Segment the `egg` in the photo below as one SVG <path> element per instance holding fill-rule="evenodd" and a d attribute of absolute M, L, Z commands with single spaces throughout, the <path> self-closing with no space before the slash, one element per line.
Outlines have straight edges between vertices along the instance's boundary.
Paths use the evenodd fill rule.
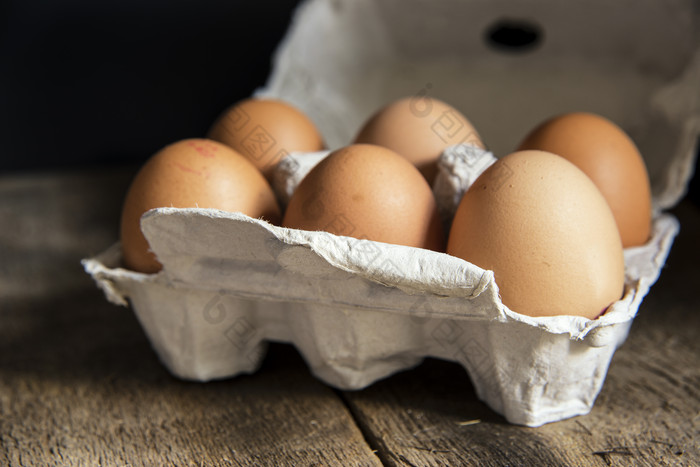
<path fill-rule="evenodd" d="M 293 193 L 284 216 L 282 225 L 291 228 L 315 231 L 326 231 L 336 234 L 394 244 L 444 251 L 444 233 L 433 194 L 429 186 L 418 170 L 408 161 L 393 151 L 374 145 L 359 144 L 345 147 L 332 152 L 308 173 Z"/>
<path fill-rule="evenodd" d="M 569 113 L 551 119 L 543 123 L 532 131 L 519 146 L 519 150 L 536 149 L 554 153 L 572 162 L 590 177 L 602 193 L 612 210 L 625 247 L 639 246 L 647 242 L 650 236 L 652 211 L 651 192 L 649 178 L 645 164 L 639 151 L 628 135 L 618 125 L 603 117 L 589 113 Z"/>
<path fill-rule="evenodd" d="M 242 101 L 225 110 L 214 123 L 208 133 L 207 137 L 227 145 L 246 157 L 270 180 L 277 163 L 291 152 L 315 152 L 323 149 L 324 145 L 320 132 L 309 118 L 297 108 L 281 100 L 272 99 L 251 98 Z"/>
<path fill-rule="evenodd" d="M 610 208 L 593 182 L 576 166 L 557 155 L 542 151 L 528 150 L 513 153 L 497 161 L 484 172 L 467 191 L 459 204 L 449 235 L 447 253 L 461 258 L 487 270 L 492 270 L 504 304 L 513 311 L 531 316 L 574 315 L 595 319 L 622 295 L 624 286 L 624 260 L 621 240 Z"/>
<path fill-rule="evenodd" d="M 470 144 L 483 148 L 484 146 L 478 133 L 466 117 L 453 107 L 435 98 L 414 96 L 397 100 L 377 111 L 362 127 L 354 140 L 355 144 L 373 144 L 389 148 L 403 156 L 418 168 L 431 185 L 437 172 L 437 159 L 447 147 L 461 143 Z"/>
<path fill-rule="evenodd" d="M 120 236 L 124 265 L 133 270 L 146 273 L 157 273 L 162 267 L 150 249 L 140 227 L 140 217 L 148 210 L 159 207 L 172 207 L 185 208 L 189 207 L 210 208 L 243 213 L 255 218 L 263 218 L 273 223 L 279 223 L 280 211 L 272 190 L 262 175 L 248 160 L 225 145 L 205 139 L 188 139 L 168 145 L 151 157 L 137 173 L 126 194 L 121 217 Z"/>

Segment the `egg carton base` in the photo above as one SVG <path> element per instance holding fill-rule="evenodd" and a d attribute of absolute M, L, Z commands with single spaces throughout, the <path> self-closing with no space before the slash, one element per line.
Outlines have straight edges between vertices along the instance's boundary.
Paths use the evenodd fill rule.
<path fill-rule="evenodd" d="M 130 303 L 160 359 L 173 374 L 184 379 L 202 381 L 226 378 L 259 370 L 268 341 L 294 344 L 315 376 L 332 387 L 355 391 L 397 372 L 417 366 L 426 356 L 457 362 L 469 373 L 478 397 L 513 424 L 536 426 L 589 412 L 601 388 L 614 351 L 624 342 L 640 302 L 657 278 L 679 226 L 672 215 L 664 214 L 655 219 L 653 236 L 647 246 L 626 250 L 627 286 L 625 296 L 597 321 L 570 317 L 530 318 L 501 308 L 489 285 L 476 286 L 480 293 L 456 290 L 457 296 L 449 297 L 444 287 L 427 288 L 441 293 L 409 289 L 406 284 L 424 283 L 418 278 L 404 281 L 399 289 L 380 271 L 349 272 L 324 261 L 336 261 L 309 246 L 305 237 L 329 236 L 321 232 L 291 232 L 298 236 L 285 237 L 288 231 L 242 215 L 209 210 L 160 208 L 144 216 L 145 231 L 163 255 L 165 267 L 160 274 L 148 275 L 122 269 L 119 243 L 83 264 L 110 301 L 122 305 Z M 289 278 L 307 286 L 306 295 L 280 299 L 284 292 L 299 288 L 272 290 L 267 298 L 253 290 L 244 278 L 273 287 L 286 279 L 281 264 L 293 271 Z M 198 252 L 203 259 L 201 267 L 184 252 L 195 250 L 191 238 L 198 238 L 207 249 L 236 240 L 227 252 Z M 461 277 L 461 262 L 445 263 L 446 255 L 420 252 L 440 261 L 440 270 L 448 269 L 449 277 Z M 397 261 L 405 248 L 386 246 Z M 200 229 L 211 231 L 223 238 L 203 238 Z M 242 249 L 239 237 L 258 244 Z M 422 274 L 428 263 L 418 262 Z M 478 270 L 472 277 L 485 277 Z M 341 248 L 344 254 L 356 248 Z M 245 256 L 245 262 L 232 259 Z"/>

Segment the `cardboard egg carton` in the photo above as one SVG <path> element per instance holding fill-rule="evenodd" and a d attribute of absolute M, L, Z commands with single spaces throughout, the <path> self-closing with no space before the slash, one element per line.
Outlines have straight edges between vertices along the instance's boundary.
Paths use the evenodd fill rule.
<path fill-rule="evenodd" d="M 159 208 L 143 215 L 142 229 L 164 269 L 152 276 L 122 269 L 119 244 L 83 264 L 112 303 L 131 305 L 163 363 L 178 377 L 203 381 L 257 371 L 269 341 L 290 342 L 300 351 L 313 373 L 328 384 L 343 389 L 359 389 L 430 356 L 459 362 L 471 376 L 479 397 L 513 423 L 534 426 L 589 412 L 598 394 L 614 351 L 625 339 L 643 297 L 657 279 L 679 226 L 673 215 L 662 212 L 680 199 L 692 170 L 694 149 L 700 129 L 700 49 L 696 35 L 698 16 L 690 2 L 635 1 L 633 18 L 624 12 L 629 2 L 592 1 L 565 9 L 551 7 L 554 1 L 516 2 L 432 2 L 429 10 L 418 0 L 314 0 L 303 3 L 276 55 L 272 77 L 258 95 L 280 97 L 297 105 L 318 124 L 330 148 L 348 144 L 365 118 L 381 105 L 409 94 L 419 100 L 427 94 L 445 100 L 466 114 L 494 153 L 459 144 L 444 151 L 434 192 L 447 225 L 463 192 L 497 155 L 506 155 L 531 128 L 551 115 L 571 110 L 588 110 L 610 117 L 630 133 L 643 153 L 652 178 L 655 210 L 652 237 L 646 245 L 625 250 L 626 282 L 624 296 L 596 321 L 574 316 L 532 318 L 503 306 L 492 272 L 443 253 L 340 236 L 281 228 L 244 215 L 214 210 Z M 491 48 L 483 35 L 503 22 L 521 20 L 544 32 L 540 47 L 521 53 Z M 275 189 L 285 202 L 303 176 L 325 153 L 292 154 L 277 167 Z M 437 131 L 458 131 L 446 118 L 431 122 Z M 582 34 L 581 23 L 596 34 Z"/>

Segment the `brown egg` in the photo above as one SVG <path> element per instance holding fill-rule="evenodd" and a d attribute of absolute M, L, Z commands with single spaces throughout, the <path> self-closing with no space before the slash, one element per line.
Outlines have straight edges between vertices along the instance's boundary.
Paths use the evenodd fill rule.
<path fill-rule="evenodd" d="M 234 212 L 241 212 L 255 218 L 263 218 L 273 223 L 279 223 L 280 211 L 271 188 L 258 170 L 246 159 L 228 147 L 216 142 L 204 139 L 188 139 L 169 145 L 150 158 L 136 175 L 127 193 L 122 212 L 120 236 L 125 267 L 150 274 L 159 271 L 162 267 L 153 254 L 140 228 L 140 217 L 148 210 L 159 207 L 188 207 L 211 208 Z"/>
<path fill-rule="evenodd" d="M 447 253 L 464 259 L 482 268 L 493 271 L 503 303 L 514 311 L 528 316 L 576 315 L 594 319 L 603 313 L 609 305 L 620 298 L 624 288 L 624 261 L 621 241 L 611 210 L 598 189 L 582 171 L 561 157 L 542 151 L 520 151 L 500 159 L 485 171 L 466 192 L 455 215 L 448 240 Z"/>
<path fill-rule="evenodd" d="M 483 148 L 484 146 L 477 132 L 469 121 L 458 111 L 442 101 L 433 98 L 416 96 L 398 100 L 382 108 L 366 122 L 355 139 L 355 143 L 374 144 L 391 149 L 406 158 L 419 169 L 428 182 L 432 184 L 437 171 L 436 161 L 446 147 L 462 143 L 468 143 Z"/>
<path fill-rule="evenodd" d="M 315 231 L 320 230 L 342 235 L 388 243 L 424 248 L 444 252 L 444 236 L 434 197 L 430 188 L 418 170 L 404 158 L 388 149 L 372 145 L 351 145 L 333 152 L 310 171 L 297 188 L 291 198 L 284 217 L 283 226 L 298 229 Z"/>
<path fill-rule="evenodd" d="M 246 157 L 270 180 L 274 169 L 278 162 L 292 151 L 311 152 L 322 150 L 324 146 L 321 135 L 312 121 L 298 109 L 281 100 L 252 98 L 240 102 L 227 109 L 215 122 L 207 134 L 209 138 L 227 145 Z"/>
<path fill-rule="evenodd" d="M 602 193 L 612 210 L 625 247 L 639 246 L 647 242 L 650 236 L 652 208 L 649 177 L 643 160 L 635 144 L 624 131 L 612 122 L 598 115 L 587 113 L 569 113 L 546 121 L 530 133 L 520 145 L 519 150 L 534 149 L 548 151 L 564 157 L 578 167 L 590 177 Z"/>

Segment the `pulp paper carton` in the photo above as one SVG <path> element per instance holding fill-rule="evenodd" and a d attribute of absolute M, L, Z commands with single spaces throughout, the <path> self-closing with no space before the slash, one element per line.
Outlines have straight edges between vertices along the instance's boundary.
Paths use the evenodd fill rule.
<path fill-rule="evenodd" d="M 700 129 L 700 19 L 692 1 L 591 1 L 565 5 L 552 0 L 509 2 L 389 0 L 314 0 L 303 3 L 275 56 L 273 72 L 266 87 L 256 94 L 286 99 L 304 110 L 319 126 L 331 149 L 349 144 L 363 121 L 376 109 L 399 96 L 436 97 L 453 104 L 472 121 L 491 151 L 479 151 L 467 145 L 457 145 L 444 152 L 434 191 L 447 224 L 463 192 L 493 160 L 513 150 L 521 138 L 538 123 L 560 112 L 584 110 L 599 113 L 621 125 L 635 139 L 649 168 L 654 198 L 653 236 L 646 245 L 625 250 L 626 284 L 624 296 L 597 320 L 566 316 L 532 318 L 502 305 L 493 273 L 446 254 L 317 232 L 284 229 L 241 214 L 213 210 L 162 208 L 144 214 L 141 228 L 165 269 L 155 276 L 121 269 L 119 244 L 83 264 L 110 301 L 133 308 L 163 363 L 178 377 L 203 381 L 257 371 L 269 340 L 294 343 L 316 376 L 339 389 L 359 389 L 430 356 L 459 362 L 470 375 L 479 397 L 513 423 L 534 426 L 589 412 L 601 387 L 613 353 L 624 341 L 640 303 L 659 274 L 679 226 L 674 217 L 664 212 L 681 198 L 693 169 L 695 148 Z M 302 177 L 325 153 L 293 154 L 277 167 L 275 188 L 281 200 L 287 200 Z"/>

